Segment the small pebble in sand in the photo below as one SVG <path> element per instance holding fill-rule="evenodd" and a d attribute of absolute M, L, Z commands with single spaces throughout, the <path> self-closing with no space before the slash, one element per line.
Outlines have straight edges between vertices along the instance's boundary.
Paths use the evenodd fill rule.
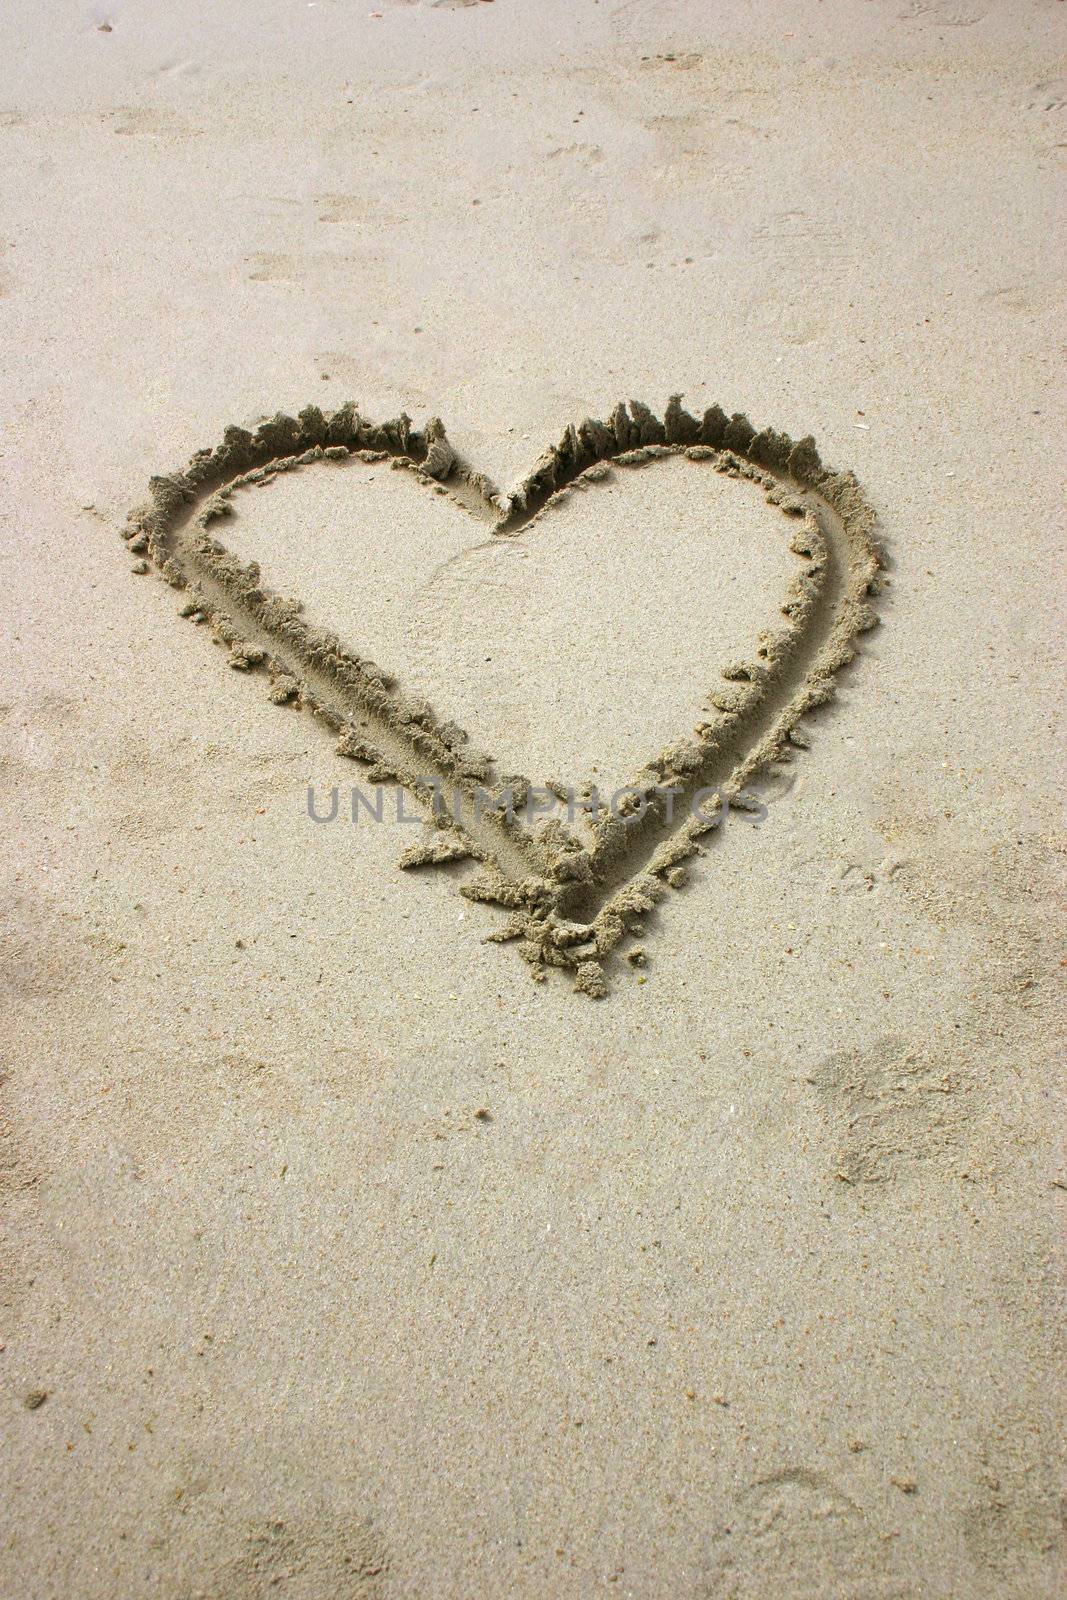
<path fill-rule="evenodd" d="M 131 568 L 131 572 L 136 575 L 143 575 L 148 573 L 149 569 L 148 563 L 144 559 L 139 559 L 132 564 Z"/>
<path fill-rule="evenodd" d="M 916 1493 L 918 1485 L 915 1479 L 909 1476 L 898 1476 L 892 1475 L 889 1481 L 903 1493 L 908 1494 L 912 1494 Z"/>
<path fill-rule="evenodd" d="M 39 1388 L 29 1390 L 24 1397 L 24 1404 L 27 1409 L 31 1410 L 35 1410 L 39 1408 L 44 1404 L 48 1397 L 48 1390 Z"/>

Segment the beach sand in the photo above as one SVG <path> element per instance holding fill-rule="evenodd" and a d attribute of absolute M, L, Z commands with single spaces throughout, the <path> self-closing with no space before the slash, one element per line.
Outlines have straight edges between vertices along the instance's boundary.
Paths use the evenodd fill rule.
<path fill-rule="evenodd" d="M 102 1598 L 637 1597 L 1039 1600 L 1063 1582 L 1062 1091 L 1062 517 L 1059 251 L 1065 19 L 1058 0 L 805 0 L 770 8 L 728 0 L 480 0 L 40 7 L 16 0 L 2 24 L 0 251 L 0 552 L 7 624 L 0 690 L 4 1018 L 0 1059 L 0 1596 Z M 471 818 L 473 792 L 517 776 L 579 796 L 633 782 L 745 787 L 760 805 L 703 833 L 650 816 L 629 831 L 580 812 L 572 836 Z M 425 828 L 411 778 L 428 772 L 462 791 L 465 831 Z M 310 451 L 315 458 L 207 502 L 246 470 Z M 399 858 L 438 845 L 456 860 L 403 872 Z M 383 810 L 351 822 L 353 785 Z"/>

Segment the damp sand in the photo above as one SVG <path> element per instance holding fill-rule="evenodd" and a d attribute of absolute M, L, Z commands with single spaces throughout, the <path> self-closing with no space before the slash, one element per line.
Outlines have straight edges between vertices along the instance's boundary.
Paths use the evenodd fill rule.
<path fill-rule="evenodd" d="M 1049 473 L 1062 418 L 1050 353 L 1063 315 L 1048 217 L 1062 103 L 1047 6 L 799 7 L 777 34 L 739 5 L 631 5 L 381 4 L 372 8 L 234 6 L 208 19 L 123 6 L 49 27 L 16 5 L 0 92 L 3 561 L 8 627 L 0 701 L 5 1024 L 0 1072 L 0 1369 L 6 1473 L 0 1496 L 0 1592 L 35 1596 L 592 1596 L 1051 1597 L 1060 1579 L 1057 1212 L 1067 1175 L 1055 1140 L 1061 769 L 1051 705 L 1061 654 L 1053 596 L 1059 535 Z M 634 825 L 586 811 L 567 829 L 475 819 L 429 826 L 426 768 L 462 791 L 621 772 L 649 802 Z M 414 823 L 312 823 L 306 793 L 400 779 Z M 761 805 L 698 833 L 657 809 L 659 786 L 754 792 Z M 493 564 L 542 542 L 529 607 Z M 561 615 L 590 630 L 549 672 L 543 636 Z M 497 618 L 507 652 L 478 678 L 475 646 Z M 296 558 L 321 533 L 334 553 L 313 573 Z M 590 549 L 599 532 L 614 551 L 609 577 Z"/>

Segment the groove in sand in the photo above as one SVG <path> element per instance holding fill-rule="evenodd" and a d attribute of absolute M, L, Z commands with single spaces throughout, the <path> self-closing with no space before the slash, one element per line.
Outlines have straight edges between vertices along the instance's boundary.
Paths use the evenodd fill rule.
<path fill-rule="evenodd" d="M 617 407 L 606 424 L 587 419 L 543 454 L 525 480 L 505 495 L 456 456 L 438 419 L 415 431 L 406 415 L 383 425 L 367 422 L 351 404 L 328 416 L 315 407 L 264 422 L 254 433 L 229 427 L 220 447 L 197 452 L 183 473 L 152 479 L 150 501 L 130 514 L 125 536 L 133 554 L 150 556 L 169 583 L 186 592 L 182 613 L 210 623 L 235 668 L 267 671 L 274 701 L 301 703 L 339 733 L 338 752 L 365 763 L 370 782 L 397 781 L 419 797 L 430 813 L 431 837 L 406 853 L 401 865 L 416 866 L 473 857 L 482 870 L 461 884 L 461 894 L 507 907 L 510 918 L 491 938 L 515 940 L 537 979 L 552 965 L 573 970 L 576 988 L 595 997 L 607 992 L 603 965 L 638 918 L 684 879 L 684 866 L 718 818 L 692 815 L 688 801 L 702 788 L 731 795 L 805 744 L 799 725 L 805 713 L 833 698 L 835 673 L 854 656 L 856 636 L 878 620 L 869 602 L 881 576 L 873 513 L 853 475 L 824 469 L 810 437 L 798 442 L 713 406 L 697 420 L 673 396 L 661 421 L 639 402 Z M 591 815 L 585 838 L 553 819 L 532 828 L 480 807 L 475 795 L 493 784 L 493 761 L 470 748 L 463 729 L 439 719 L 427 702 L 406 696 L 383 670 L 303 619 L 300 605 L 265 588 L 257 562 L 244 565 L 213 536 L 210 525 L 231 512 L 233 490 L 323 461 L 384 460 L 410 473 L 428 490 L 449 495 L 478 517 L 492 517 L 501 537 L 550 514 L 557 495 L 571 488 L 592 490 L 610 468 L 647 469 L 676 454 L 757 485 L 794 525 L 790 547 L 804 562 L 784 599 L 776 631 L 760 634 L 752 659 L 732 664 L 708 697 L 713 715 L 651 759 L 633 779 L 635 816 Z M 458 800 L 458 811 L 435 815 L 435 782 Z M 508 778 L 506 789 L 520 808 L 529 780 Z"/>

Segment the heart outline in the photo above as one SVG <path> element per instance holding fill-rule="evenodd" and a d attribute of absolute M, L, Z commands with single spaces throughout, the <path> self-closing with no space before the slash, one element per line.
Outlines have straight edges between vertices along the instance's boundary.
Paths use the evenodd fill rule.
<path fill-rule="evenodd" d="M 209 623 L 236 668 L 266 668 L 275 702 L 296 701 L 327 722 L 339 736 L 337 752 L 367 763 L 369 781 L 396 781 L 431 808 L 432 838 L 404 854 L 406 868 L 473 856 L 483 870 L 460 886 L 466 898 L 502 905 L 512 914 L 489 939 L 515 940 L 538 979 L 553 965 L 574 971 L 575 988 L 597 998 L 607 992 L 603 967 L 632 925 L 675 886 L 715 820 L 693 815 L 671 825 L 662 790 L 691 794 L 713 773 L 722 794 L 732 795 L 805 742 L 797 725 L 806 713 L 834 698 L 836 673 L 854 657 L 856 636 L 879 621 L 870 601 L 882 583 L 875 515 L 854 475 L 824 468 L 810 435 L 798 441 L 713 405 L 697 420 L 674 395 L 661 421 L 640 401 L 617 406 L 607 423 L 586 419 L 543 453 L 523 480 L 505 495 L 455 453 L 438 418 L 416 431 L 405 413 L 385 424 L 370 423 L 351 402 L 329 415 L 310 405 L 295 418 L 279 413 L 250 430 L 227 427 L 220 446 L 197 451 L 183 472 L 150 480 L 150 500 L 130 513 L 124 535 L 132 554 L 148 554 L 168 583 L 189 592 L 181 613 Z M 302 617 L 301 606 L 263 587 L 258 562 L 243 564 L 207 530 L 231 511 L 234 490 L 326 459 L 384 461 L 495 521 L 493 533 L 505 534 L 534 523 L 571 486 L 588 487 L 612 467 L 638 467 L 676 454 L 709 462 L 720 472 L 752 481 L 801 523 L 789 546 L 806 561 L 780 608 L 785 625 L 759 638 L 756 659 L 725 669 L 725 685 L 707 696 L 718 716 L 649 760 L 630 786 L 648 802 L 636 827 L 619 817 L 594 815 L 584 842 L 554 818 L 534 833 L 505 818 L 477 817 L 474 790 L 492 776 L 492 759 L 468 750 L 464 732 L 403 692 L 387 673 Z M 426 778 L 450 784 L 460 801 L 457 817 L 434 815 L 435 790 Z"/>

